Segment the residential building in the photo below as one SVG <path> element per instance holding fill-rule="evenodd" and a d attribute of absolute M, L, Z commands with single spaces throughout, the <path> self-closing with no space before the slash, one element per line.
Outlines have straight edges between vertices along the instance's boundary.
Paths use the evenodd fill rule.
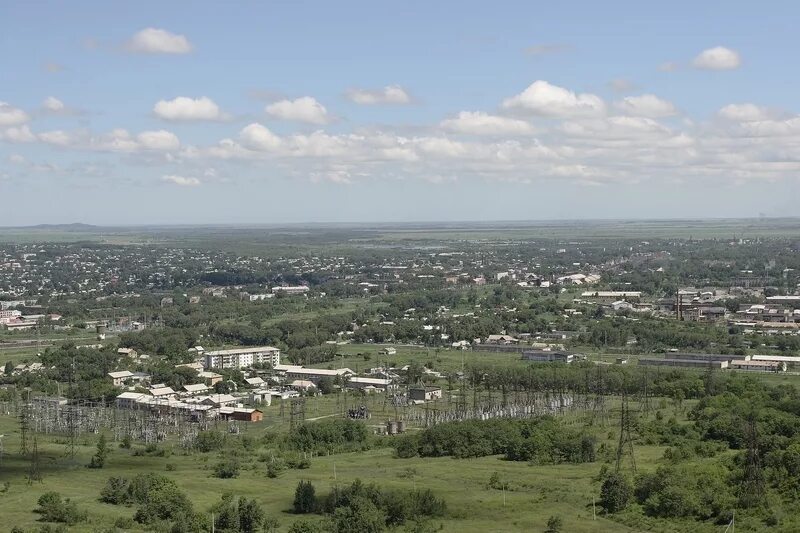
<path fill-rule="evenodd" d="M 260 347 L 251 347 L 223 350 L 208 351 L 204 353 L 205 359 L 205 369 L 218 368 L 248 368 L 253 366 L 253 364 L 270 364 L 273 368 L 280 364 L 280 349 L 268 346 L 262 346 Z"/>

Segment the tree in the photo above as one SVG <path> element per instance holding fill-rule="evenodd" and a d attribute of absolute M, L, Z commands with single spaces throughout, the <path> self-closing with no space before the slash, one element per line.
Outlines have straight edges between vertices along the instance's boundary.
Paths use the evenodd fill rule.
<path fill-rule="evenodd" d="M 600 502 L 603 508 L 610 513 L 614 513 L 625 509 L 632 495 L 633 490 L 630 482 L 626 477 L 619 473 L 612 473 L 606 478 L 601 487 Z"/>
<path fill-rule="evenodd" d="M 335 390 L 334 382 L 332 378 L 328 376 L 323 376 L 319 381 L 317 385 L 318 390 L 324 395 L 330 394 L 334 392 Z"/>
<path fill-rule="evenodd" d="M 547 522 L 547 528 L 545 529 L 545 533 L 559 533 L 563 526 L 563 522 L 560 516 L 550 516 Z"/>
<path fill-rule="evenodd" d="M 13 361 L 10 360 L 6 362 L 4 369 L 4 374 L 7 376 L 11 376 L 15 366 L 13 362 Z"/>
<path fill-rule="evenodd" d="M 96 454 L 92 457 L 88 466 L 89 468 L 98 469 L 103 468 L 107 457 L 110 451 L 105 435 L 102 432 L 98 440 Z"/>
<path fill-rule="evenodd" d="M 255 533 L 261 529 L 265 524 L 266 516 L 263 510 L 255 500 L 242 498 L 238 501 L 239 527 L 239 531 L 243 533 Z"/>
<path fill-rule="evenodd" d="M 370 499 L 360 496 L 356 496 L 349 501 L 349 505 L 336 508 L 333 514 L 332 518 L 334 529 L 337 533 L 380 533 L 386 529 L 386 516 L 383 510 L 377 507 Z"/>
<path fill-rule="evenodd" d="M 315 489 L 311 482 L 306 480 L 301 480 L 298 484 L 295 492 L 295 496 L 293 506 L 295 513 L 302 514 L 312 513 L 316 508 L 316 498 Z"/>
<path fill-rule="evenodd" d="M 305 520 L 300 520 L 293 523 L 291 527 L 289 528 L 288 533 L 320 533 L 323 529 L 316 523 Z"/>

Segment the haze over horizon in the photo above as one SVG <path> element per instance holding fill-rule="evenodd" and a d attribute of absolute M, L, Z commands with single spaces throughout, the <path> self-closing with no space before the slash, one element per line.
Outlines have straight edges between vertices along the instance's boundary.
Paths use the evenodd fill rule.
<path fill-rule="evenodd" d="M 317 2 L 217 4 L 140 2 L 126 5 L 91 1 L 73 5 L 55 2 L 10 3 L 0 6 L 3 83 L 0 94 L 0 227 L 79 222 L 98 225 L 339 223 L 712 218 L 800 216 L 800 117 L 796 97 L 800 77 L 783 59 L 800 45 L 794 22 L 800 17 L 800 5 L 729 2 L 722 7 L 681 1 L 660 7 L 631 1 L 607 5 L 585 2 L 560 6 L 513 2 L 488 5 L 476 2 L 408 2 L 401 6 L 356 2 L 343 5 Z"/>

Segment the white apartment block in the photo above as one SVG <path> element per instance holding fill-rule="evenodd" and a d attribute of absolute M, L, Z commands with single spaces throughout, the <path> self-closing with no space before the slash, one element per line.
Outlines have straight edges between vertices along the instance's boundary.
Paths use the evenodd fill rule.
<path fill-rule="evenodd" d="M 259 347 L 252 347 L 224 350 L 209 351 L 205 352 L 205 369 L 218 368 L 246 368 L 250 367 L 254 364 L 262 364 L 267 363 L 274 367 L 280 364 L 280 349 L 268 346 L 263 346 Z"/>

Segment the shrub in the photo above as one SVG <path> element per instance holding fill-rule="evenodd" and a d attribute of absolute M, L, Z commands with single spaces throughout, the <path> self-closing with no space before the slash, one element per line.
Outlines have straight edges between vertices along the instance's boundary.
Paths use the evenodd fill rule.
<path fill-rule="evenodd" d="M 44 494 L 37 500 L 38 506 L 35 512 L 39 513 L 44 521 L 63 523 L 71 525 L 87 520 L 87 512 L 79 510 L 76 504 L 69 499 L 62 499 L 61 495 L 57 492 L 52 491 Z"/>
<path fill-rule="evenodd" d="M 235 458 L 230 458 L 217 463 L 214 468 L 214 476 L 223 479 L 229 479 L 238 477 L 240 472 L 240 466 L 239 461 Z"/>
<path fill-rule="evenodd" d="M 293 504 L 294 513 L 303 514 L 315 512 L 316 506 L 316 500 L 315 489 L 310 481 L 302 480 L 298 483 L 295 493 L 295 496 Z"/>

